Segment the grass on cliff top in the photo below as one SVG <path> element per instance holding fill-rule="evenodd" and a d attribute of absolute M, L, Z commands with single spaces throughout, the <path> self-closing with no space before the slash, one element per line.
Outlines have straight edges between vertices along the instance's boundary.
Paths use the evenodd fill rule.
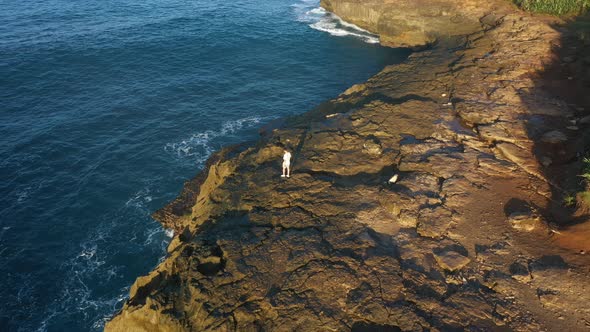
<path fill-rule="evenodd" d="M 586 12 L 590 9 L 590 0 L 513 0 L 518 6 L 527 11 L 556 15 L 560 16 L 564 15 L 579 14 Z"/>
<path fill-rule="evenodd" d="M 568 193 L 564 195 L 563 200 L 563 205 L 567 207 L 573 207 L 577 204 L 582 204 L 587 207 L 590 207 L 590 156 L 583 158 L 582 172 L 579 176 L 583 178 L 586 190 L 575 193 Z"/>

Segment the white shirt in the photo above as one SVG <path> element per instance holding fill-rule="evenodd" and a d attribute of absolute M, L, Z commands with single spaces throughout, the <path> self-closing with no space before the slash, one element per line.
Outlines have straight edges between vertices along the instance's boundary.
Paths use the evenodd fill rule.
<path fill-rule="evenodd" d="M 283 158 L 284 162 L 288 164 L 290 163 L 291 155 L 291 153 L 289 152 L 285 152 Z"/>

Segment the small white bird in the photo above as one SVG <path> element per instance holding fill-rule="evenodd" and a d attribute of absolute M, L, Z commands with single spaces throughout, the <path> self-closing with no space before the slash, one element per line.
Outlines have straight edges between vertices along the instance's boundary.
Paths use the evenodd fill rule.
<path fill-rule="evenodd" d="M 388 183 L 393 184 L 397 182 L 398 178 L 398 174 L 395 174 L 395 175 L 391 177 L 388 181 Z"/>

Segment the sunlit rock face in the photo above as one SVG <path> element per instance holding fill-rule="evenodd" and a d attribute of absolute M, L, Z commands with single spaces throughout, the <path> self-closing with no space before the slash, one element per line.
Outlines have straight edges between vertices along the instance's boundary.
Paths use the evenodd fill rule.
<path fill-rule="evenodd" d="M 479 30 L 483 26 L 493 26 L 497 24 L 498 17 L 487 15 L 498 9 L 506 8 L 506 4 L 501 1 L 487 1 L 471 0 L 459 1 L 437 0 L 322 0 L 321 5 L 328 10 L 335 13 L 344 19 L 379 35 L 381 43 L 386 46 L 419 48 L 434 44 L 438 40 L 454 36 L 465 35 Z"/>

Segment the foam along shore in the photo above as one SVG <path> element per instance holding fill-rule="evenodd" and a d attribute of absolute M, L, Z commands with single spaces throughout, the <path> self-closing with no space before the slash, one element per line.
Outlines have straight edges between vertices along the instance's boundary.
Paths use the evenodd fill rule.
<path fill-rule="evenodd" d="M 540 77 L 533 75 L 554 61 L 553 47 L 563 36 L 545 19 L 523 14 L 505 1 L 322 0 L 322 5 L 343 19 L 378 34 L 383 45 L 433 48 L 412 54 L 404 64 L 387 67 L 363 84 L 355 85 L 336 98 L 307 113 L 287 119 L 282 127 L 266 132 L 256 144 L 227 148 L 213 155 L 201 175 L 186 183 L 179 197 L 154 215 L 165 227 L 176 230 L 167 257 L 150 275 L 138 278 L 122 311 L 106 325 L 105 331 L 270 330 L 446 330 L 471 328 L 531 331 L 588 329 L 590 267 L 589 241 L 565 242 L 572 230 L 554 224 L 545 210 L 560 183 L 549 177 L 535 153 L 540 148 L 555 161 L 566 159 L 577 138 L 571 134 L 551 148 L 540 146 L 542 134 L 558 129 L 577 113 L 538 86 Z M 293 148 L 292 177 L 282 182 L 278 175 L 284 145 Z"/>
<path fill-rule="evenodd" d="M 351 23 L 346 22 L 336 15 L 327 11 L 321 7 L 317 7 L 310 10 L 305 13 L 307 17 L 303 20 L 314 22 L 309 24 L 311 28 L 328 33 L 333 36 L 341 37 L 346 36 L 351 36 L 362 40 L 368 43 L 375 44 L 379 43 L 379 39 L 378 35 L 374 34 Z"/>

